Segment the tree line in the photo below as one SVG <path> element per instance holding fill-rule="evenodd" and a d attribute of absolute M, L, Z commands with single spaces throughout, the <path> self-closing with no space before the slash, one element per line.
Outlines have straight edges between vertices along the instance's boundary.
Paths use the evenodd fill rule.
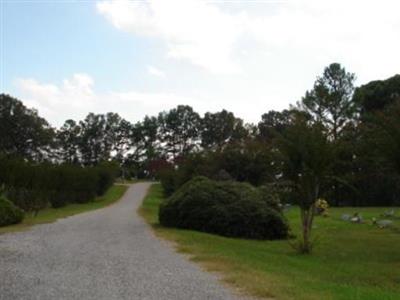
<path fill-rule="evenodd" d="M 358 87 L 354 86 L 355 76 L 339 64 L 333 63 L 325 68 L 312 87 L 297 103 L 282 111 L 269 111 L 263 114 L 258 124 L 248 124 L 227 110 L 201 115 L 188 106 L 182 105 L 154 116 L 147 116 L 141 121 L 132 123 L 115 113 L 99 114 L 90 113 L 83 121 L 68 120 L 59 128 L 54 128 L 34 110 L 28 108 L 20 101 L 8 95 L 2 94 L 0 104 L 0 152 L 7 157 L 20 157 L 32 163 L 48 162 L 86 167 L 94 167 L 105 162 L 114 161 L 120 166 L 120 176 L 141 178 L 163 176 L 167 193 L 171 193 L 188 180 L 197 175 L 223 179 L 227 178 L 259 185 L 269 184 L 281 189 L 284 200 L 293 201 L 297 196 L 295 186 L 310 187 L 303 197 L 312 199 L 316 194 L 324 197 L 333 205 L 398 205 L 400 192 L 400 74 L 384 80 L 377 80 Z"/>

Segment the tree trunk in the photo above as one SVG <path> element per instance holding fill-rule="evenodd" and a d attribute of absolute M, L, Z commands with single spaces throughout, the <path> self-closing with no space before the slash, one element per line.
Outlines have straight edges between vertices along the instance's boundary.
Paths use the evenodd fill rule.
<path fill-rule="evenodd" d="M 302 252 L 300 253 L 310 253 L 312 249 L 311 238 L 311 232 L 314 215 L 314 203 L 312 206 L 307 209 L 302 209 L 301 213 L 302 223 L 303 239 L 300 251 Z"/>
<path fill-rule="evenodd" d="M 307 209 L 303 208 L 301 210 L 302 227 L 303 233 L 303 237 L 302 246 L 300 250 L 302 254 L 303 253 L 308 254 L 306 253 L 311 253 L 312 248 L 311 237 L 311 233 L 313 222 L 315 211 L 315 202 L 317 198 L 318 200 L 319 195 L 319 191 L 320 187 L 319 182 L 318 180 L 315 185 L 315 187 L 313 195 L 312 203 Z"/>

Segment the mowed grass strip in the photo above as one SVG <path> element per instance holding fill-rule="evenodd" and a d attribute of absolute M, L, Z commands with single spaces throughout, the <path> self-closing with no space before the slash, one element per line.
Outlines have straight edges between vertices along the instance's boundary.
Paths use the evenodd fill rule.
<path fill-rule="evenodd" d="M 157 235 L 175 242 L 178 250 L 191 255 L 192 260 L 198 262 L 208 270 L 220 272 L 224 281 L 249 294 L 263 298 L 288 299 L 341 299 L 345 300 L 354 299 L 371 300 L 400 299 L 400 234 L 397 230 L 380 229 L 371 225 L 368 219 L 383 213 L 388 208 L 330 208 L 328 218 L 316 217 L 313 234 L 319 239 L 312 255 L 298 255 L 289 245 L 287 241 L 259 241 L 227 238 L 188 230 L 181 230 L 161 227 L 158 222 L 158 207 L 163 198 L 160 184 L 155 184 L 151 188 L 140 209 L 140 213 L 154 229 Z M 341 220 L 341 214 L 360 212 L 367 221 L 363 224 L 351 224 Z M 299 210 L 293 207 L 286 215 L 295 234 L 299 234 Z M 395 220 L 396 226 L 400 226 L 400 220 Z"/>
<path fill-rule="evenodd" d="M 20 231 L 28 228 L 33 225 L 55 222 L 58 219 L 93 210 L 105 207 L 115 202 L 120 199 L 128 188 L 128 186 L 124 185 L 119 185 L 115 184 L 102 196 L 97 198 L 93 201 L 87 203 L 81 204 L 69 204 L 63 207 L 59 208 L 49 208 L 39 211 L 39 214 L 37 216 L 33 216 L 31 213 L 27 213 L 22 223 L 10 226 L 0 227 L 0 234 L 10 232 Z"/>

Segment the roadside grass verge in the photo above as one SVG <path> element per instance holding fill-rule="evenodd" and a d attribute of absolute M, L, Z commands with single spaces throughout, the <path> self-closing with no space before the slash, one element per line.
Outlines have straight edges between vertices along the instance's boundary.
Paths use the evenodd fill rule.
<path fill-rule="evenodd" d="M 389 300 L 400 299 L 400 233 L 392 230 L 373 227 L 368 221 L 364 224 L 351 224 L 340 219 L 341 214 L 359 212 L 367 220 L 373 216 L 377 217 L 388 208 L 375 208 L 330 208 L 328 218 L 316 217 L 313 234 L 319 238 L 313 254 L 309 256 L 296 254 L 286 241 L 259 241 L 227 238 L 199 232 L 161 227 L 158 222 L 158 207 L 163 198 L 160 184 L 153 184 L 139 211 L 146 220 L 153 228 L 158 236 L 175 242 L 178 251 L 189 254 L 192 260 L 200 263 L 206 270 L 219 272 L 222 276 L 222 280 L 251 295 L 263 298 L 312 300 L 313 299 L 336 299 Z M 299 210 L 293 207 L 286 215 L 294 233 L 299 234 Z M 395 220 L 396 226 L 400 226 L 400 220 Z"/>
<path fill-rule="evenodd" d="M 26 229 L 34 225 L 53 222 L 58 219 L 93 210 L 105 207 L 115 202 L 121 198 L 129 186 L 121 185 L 113 185 L 103 196 L 97 197 L 94 201 L 82 204 L 69 204 L 63 207 L 59 208 L 48 208 L 41 210 L 37 216 L 27 213 L 22 223 L 3 227 L 0 227 L 0 234 L 5 233 L 19 231 Z"/>

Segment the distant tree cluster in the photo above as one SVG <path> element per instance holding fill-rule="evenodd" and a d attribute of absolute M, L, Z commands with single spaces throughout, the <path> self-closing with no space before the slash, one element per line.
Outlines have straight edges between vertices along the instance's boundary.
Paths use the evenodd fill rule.
<path fill-rule="evenodd" d="M 26 108 L 21 101 L 4 94 L 0 94 L 0 153 L 29 159 L 38 161 L 47 159 L 46 154 L 52 151 L 55 131 L 50 127 L 49 123 L 38 115 L 37 111 Z"/>

